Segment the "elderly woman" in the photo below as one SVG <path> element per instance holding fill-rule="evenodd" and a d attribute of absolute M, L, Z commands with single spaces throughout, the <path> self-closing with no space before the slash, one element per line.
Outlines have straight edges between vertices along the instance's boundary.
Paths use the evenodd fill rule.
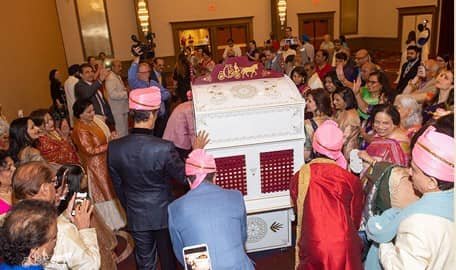
<path fill-rule="evenodd" d="M 378 161 L 385 161 L 404 166 L 408 166 L 410 149 L 409 150 L 410 139 L 407 135 L 407 132 L 400 127 L 401 120 L 400 119 L 400 114 L 394 106 L 386 104 L 382 104 L 375 107 L 372 114 L 374 135 L 372 140 L 365 151 L 360 151 L 358 155 L 363 160 L 372 166 Z"/>
<path fill-rule="evenodd" d="M 357 112 L 357 106 L 355 97 L 351 89 L 346 87 L 347 88 L 339 88 L 332 94 L 333 98 L 333 102 L 334 108 L 336 112 L 334 116 L 335 121 L 339 124 L 339 128 L 343 131 L 344 135 L 344 141 L 343 152 L 346 159 L 349 159 L 350 152 L 354 149 L 358 149 L 358 137 L 360 129 L 360 119 Z"/>
<path fill-rule="evenodd" d="M 290 194 L 297 211 L 296 269 L 350 269 L 354 270 L 362 269 L 361 256 L 361 242 L 357 232 L 360 221 L 364 198 L 361 183 L 358 178 L 346 170 L 347 163 L 341 151 L 343 144 L 343 134 L 334 121 L 328 120 L 321 124 L 314 134 L 313 143 L 313 149 L 317 158 L 306 164 L 293 177 L 290 182 Z"/>
<path fill-rule="evenodd" d="M 42 157 L 49 162 L 61 164 L 80 164 L 80 160 L 77 154 L 74 146 L 71 141 L 68 141 L 60 131 L 55 128 L 55 122 L 48 110 L 40 109 L 31 113 L 30 117 L 41 130 L 36 147 L 40 152 Z"/>
<path fill-rule="evenodd" d="M 10 149 L 9 150 L 11 156 L 15 162 L 19 162 L 36 161 L 43 160 L 38 149 L 35 148 L 37 140 L 40 135 L 40 129 L 37 127 L 35 125 L 31 118 L 26 117 L 16 119 L 11 122 L 9 133 L 10 133 L 9 142 Z"/>
<path fill-rule="evenodd" d="M 401 122 L 400 127 L 407 131 L 410 138 L 414 135 L 414 133 L 420 129 L 423 120 L 422 115 L 422 109 L 420 105 L 416 101 L 413 97 L 405 95 L 400 95 L 396 97 L 394 104 L 400 115 Z"/>
<path fill-rule="evenodd" d="M 311 118 L 305 120 L 304 125 L 306 137 L 306 140 L 304 148 L 305 152 L 304 153 L 305 160 L 309 160 L 313 157 L 312 152 L 312 142 L 313 134 L 320 124 L 329 119 L 330 119 L 332 114 L 330 97 L 326 90 L 321 88 L 315 89 L 309 91 L 306 97 L 306 112 L 311 115 Z"/>
<path fill-rule="evenodd" d="M 99 269 L 100 265 L 100 257 L 96 231 L 91 224 L 90 219 L 93 209 L 89 200 L 84 200 L 80 207 L 73 208 L 74 200 L 74 196 L 67 208 L 57 219 L 57 241 L 49 267 L 52 269 Z M 13 177 L 13 188 L 14 198 L 19 201 L 34 199 L 43 201 L 57 205 L 64 192 L 65 183 L 61 182 L 55 174 L 53 169 L 44 161 L 29 162 L 18 167 Z M 74 216 L 72 213 L 74 208 Z"/>
<path fill-rule="evenodd" d="M 57 215 L 55 209 L 52 204 L 43 201 L 35 200 L 25 200 L 14 207 L 7 216 L 0 232 L 0 253 L 4 262 L 0 264 L 0 269 L 13 269 L 18 270 L 22 269 L 35 270 L 42 270 L 44 264 L 46 264 L 53 253 L 56 245 L 57 227 Z"/>
<path fill-rule="evenodd" d="M 113 137 L 110 133 L 109 129 L 101 119 L 95 116 L 94 107 L 89 100 L 78 99 L 73 106 L 73 111 L 76 119 L 72 134 L 72 138 L 78 150 L 83 165 L 88 175 L 88 185 L 90 195 L 94 203 L 105 222 L 111 229 L 119 229 L 125 226 L 125 223 L 120 204 L 119 204 L 108 172 L 107 163 L 107 153 L 108 143 Z"/>

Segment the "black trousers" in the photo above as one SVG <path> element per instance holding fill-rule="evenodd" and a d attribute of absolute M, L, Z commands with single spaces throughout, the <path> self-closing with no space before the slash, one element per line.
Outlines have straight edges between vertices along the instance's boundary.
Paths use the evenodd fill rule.
<path fill-rule="evenodd" d="M 161 270 L 176 270 L 176 262 L 168 229 L 160 229 L 162 230 L 138 231 L 131 231 L 132 235 L 135 241 L 135 253 L 137 269 L 142 270 L 153 270 L 158 269 L 157 264 L 157 254 L 160 261 Z"/>

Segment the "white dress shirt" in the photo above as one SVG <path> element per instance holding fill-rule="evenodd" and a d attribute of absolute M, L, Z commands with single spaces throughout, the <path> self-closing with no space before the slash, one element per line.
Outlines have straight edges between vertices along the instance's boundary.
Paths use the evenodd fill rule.
<path fill-rule="evenodd" d="M 77 77 L 73 76 L 69 76 L 65 82 L 64 83 L 64 87 L 68 111 L 69 113 L 70 125 L 73 126 L 73 111 L 72 107 L 75 102 L 75 91 L 74 89 L 76 84 L 79 80 Z"/>
<path fill-rule="evenodd" d="M 445 218 L 426 214 L 413 214 L 400 223 L 396 237 L 395 244 L 388 242 L 380 245 L 379 256 L 383 269 L 388 270 L 396 269 L 431 270 L 445 270 L 456 269 L 456 255 L 455 228 L 454 223 Z"/>

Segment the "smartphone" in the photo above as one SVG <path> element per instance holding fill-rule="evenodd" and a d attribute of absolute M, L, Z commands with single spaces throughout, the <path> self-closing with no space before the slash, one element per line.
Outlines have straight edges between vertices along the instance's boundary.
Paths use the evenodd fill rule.
<path fill-rule="evenodd" d="M 79 207 L 87 198 L 87 192 L 76 192 L 75 200 L 73 206 L 73 208 L 71 214 L 73 216 L 75 216 L 77 207 Z"/>
<path fill-rule="evenodd" d="M 201 245 L 197 245 L 185 247 L 184 246 L 183 253 L 185 264 L 185 270 L 212 270 L 208 249 L 208 246 L 205 244 L 199 244 Z"/>

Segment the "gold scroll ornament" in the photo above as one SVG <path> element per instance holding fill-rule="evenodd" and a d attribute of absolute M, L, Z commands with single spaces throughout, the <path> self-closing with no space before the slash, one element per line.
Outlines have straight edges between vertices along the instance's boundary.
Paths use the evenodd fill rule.
<path fill-rule="evenodd" d="M 240 79 L 251 78 L 257 75 L 258 65 L 259 64 L 254 64 L 248 67 L 239 68 L 238 64 L 236 62 L 233 64 L 229 64 L 224 66 L 223 70 L 219 72 L 218 77 L 217 75 L 218 80 L 222 81 L 226 79 L 232 79 L 230 78 Z"/>

